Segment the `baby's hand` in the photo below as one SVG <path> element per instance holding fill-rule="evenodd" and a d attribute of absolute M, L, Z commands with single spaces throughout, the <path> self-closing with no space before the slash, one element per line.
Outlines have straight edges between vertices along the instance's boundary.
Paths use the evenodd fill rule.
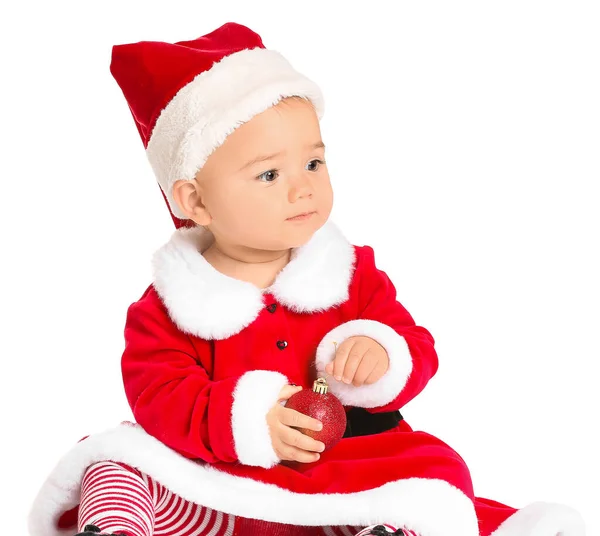
<path fill-rule="evenodd" d="M 272 408 L 267 415 L 267 421 L 269 428 L 273 447 L 279 459 L 309 463 L 317 461 L 321 456 L 317 453 L 324 451 L 325 444 L 302 433 L 293 427 L 306 428 L 317 431 L 322 430 L 322 423 L 319 421 L 292 409 L 282 406 L 279 401 L 288 400 L 292 395 L 300 391 L 303 387 L 286 385 L 282 389 L 279 394 L 279 400 Z"/>
<path fill-rule="evenodd" d="M 387 371 L 389 367 L 389 357 L 385 349 L 374 339 L 364 336 L 354 336 L 346 339 L 336 349 L 334 360 L 325 367 L 325 371 L 339 381 L 343 381 L 348 384 L 352 383 L 356 387 L 366 384 L 372 384 L 379 380 Z"/>

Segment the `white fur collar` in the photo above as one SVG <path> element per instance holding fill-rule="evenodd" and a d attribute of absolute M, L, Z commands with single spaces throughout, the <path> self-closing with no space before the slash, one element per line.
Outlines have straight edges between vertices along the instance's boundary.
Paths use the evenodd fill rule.
<path fill-rule="evenodd" d="M 216 270 L 201 254 L 214 240 L 212 233 L 203 227 L 181 228 L 174 232 L 170 240 L 153 255 L 154 287 L 165 305 L 172 320 L 181 330 L 205 339 L 225 339 L 239 332 L 254 321 L 264 306 L 263 292 L 270 291 L 278 302 L 299 313 L 321 311 L 342 303 L 348 299 L 348 289 L 354 270 L 355 255 L 354 248 L 332 222 L 328 221 L 311 238 L 306 244 L 292 250 L 290 262 L 280 271 L 271 287 L 263 290 L 251 283 L 233 278 Z"/>

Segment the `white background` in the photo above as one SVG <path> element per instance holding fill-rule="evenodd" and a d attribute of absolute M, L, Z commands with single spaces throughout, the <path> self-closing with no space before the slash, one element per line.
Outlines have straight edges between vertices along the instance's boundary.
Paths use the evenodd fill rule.
<path fill-rule="evenodd" d="M 43 480 L 58 460 L 82 436 L 114 426 L 131 415 L 122 387 L 119 367 L 126 309 L 150 283 L 150 256 L 174 231 L 123 95 L 109 71 L 111 45 L 146 40 L 178 41 L 196 38 L 229 21 L 241 22 L 261 34 L 266 46 L 281 51 L 296 68 L 321 84 L 326 100 L 323 134 L 335 193 L 334 219 L 353 243 L 373 245 L 378 263 L 396 283 L 399 299 L 434 336 L 441 362 L 439 372 L 422 394 L 403 410 L 413 427 L 433 433 L 454 447 L 470 465 L 477 495 L 519 506 L 538 500 L 564 502 L 584 514 L 590 535 L 600 535 L 598 392 L 600 316 L 599 258 L 600 106 L 600 10 L 598 2 L 569 1 L 337 2 L 164 2 L 35 2 L 3 7 L 2 22 L 2 254 L 2 441 L 1 502 L 3 534 L 24 534 L 27 511 Z"/>

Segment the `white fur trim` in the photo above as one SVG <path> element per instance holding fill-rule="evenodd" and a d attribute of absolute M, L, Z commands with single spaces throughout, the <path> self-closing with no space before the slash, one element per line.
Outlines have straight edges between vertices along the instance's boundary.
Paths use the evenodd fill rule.
<path fill-rule="evenodd" d="M 381 487 L 357 493 L 313 494 L 293 493 L 277 486 L 246 478 L 231 476 L 208 464 L 197 463 L 176 453 L 135 425 L 129 424 L 120 426 L 102 433 L 93 435 L 78 444 L 62 458 L 43 485 L 34 502 L 29 518 L 30 536 L 72 536 L 72 531 L 57 530 L 55 522 L 59 514 L 77 505 L 80 497 L 80 487 L 86 468 L 95 462 L 108 460 L 127 463 L 148 474 L 179 496 L 203 506 L 234 515 L 282 523 L 313 526 L 344 525 L 364 526 L 385 522 L 409 528 L 424 536 L 478 536 L 478 525 L 472 501 L 458 489 L 442 480 L 413 478 L 388 483 Z"/>
<path fill-rule="evenodd" d="M 391 327 L 378 321 L 363 319 L 359 319 L 346 322 L 338 326 L 325 335 L 318 346 L 316 354 L 316 363 L 317 371 L 326 378 L 331 392 L 337 396 L 344 405 L 371 408 L 383 406 L 394 400 L 403 389 L 412 371 L 412 358 L 406 340 Z M 335 355 L 335 347 L 333 342 L 340 344 L 346 339 L 353 336 L 366 336 L 375 340 L 384 347 L 388 354 L 390 362 L 388 371 L 375 383 L 358 387 L 338 381 L 331 375 L 325 372 L 325 366 L 333 360 Z"/>
<path fill-rule="evenodd" d="M 578 512 L 567 506 L 560 504 L 537 502 L 528 505 L 518 511 L 502 523 L 498 529 L 490 536 L 585 536 L 585 530 L 584 521 Z"/>
<path fill-rule="evenodd" d="M 214 240 L 213 233 L 199 226 L 194 228 L 181 228 L 174 232 L 170 240 L 155 253 L 152 260 L 155 288 L 168 311 L 170 317 L 180 330 L 205 339 L 225 339 L 237 333 L 254 321 L 264 306 L 263 290 L 251 283 L 236 279 L 219 272 L 201 254 Z M 346 301 L 349 296 L 349 286 L 354 270 L 355 252 L 354 248 L 331 221 L 327 221 L 311 238 L 306 244 L 292 250 L 290 261 L 278 275 L 272 286 L 268 289 L 279 302 L 297 312 L 311 312 L 323 310 Z"/>
<path fill-rule="evenodd" d="M 278 301 L 297 313 L 309 313 L 322 311 L 343 303 L 349 299 L 349 287 L 354 272 L 356 256 L 354 246 L 348 242 L 336 225 L 329 221 L 305 244 L 292 250 L 290 261 L 278 275 L 270 290 Z"/>
<path fill-rule="evenodd" d="M 214 241 L 214 235 L 202 227 L 181 228 L 174 232 L 170 240 L 154 254 L 152 261 L 154 276 L 154 286 L 174 323 L 183 331 L 205 339 L 226 339 L 240 331 L 254 320 L 263 306 L 261 290 L 253 284 L 227 276 L 214 268 L 201 254 Z"/>
<path fill-rule="evenodd" d="M 266 416 L 269 411 L 278 401 L 278 394 L 285 385 L 290 383 L 288 378 L 280 372 L 261 370 L 247 372 L 241 377 L 236 385 L 233 396 L 234 400 L 232 408 L 232 427 L 236 453 L 240 462 L 245 465 L 269 468 L 275 466 L 280 460 L 273 448 Z"/>
<path fill-rule="evenodd" d="M 179 179 L 192 180 L 208 157 L 236 128 L 286 97 L 295 96 L 305 97 L 314 104 L 319 120 L 324 114 L 324 100 L 320 89 L 314 82 L 295 70 L 279 52 L 258 47 L 239 51 L 223 58 L 206 71 L 202 72 L 180 90 L 159 115 L 146 149 L 147 156 L 174 215 L 180 218 L 187 218 L 179 209 L 172 196 L 172 185 Z"/>

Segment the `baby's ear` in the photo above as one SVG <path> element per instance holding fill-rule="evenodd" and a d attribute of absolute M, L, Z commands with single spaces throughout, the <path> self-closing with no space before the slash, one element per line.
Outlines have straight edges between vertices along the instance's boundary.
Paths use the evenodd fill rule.
<path fill-rule="evenodd" d="M 208 225 L 211 221 L 211 217 L 202 201 L 201 193 L 197 181 L 193 180 L 178 180 L 173 184 L 172 191 L 172 196 L 181 211 L 190 219 L 199 225 Z"/>

